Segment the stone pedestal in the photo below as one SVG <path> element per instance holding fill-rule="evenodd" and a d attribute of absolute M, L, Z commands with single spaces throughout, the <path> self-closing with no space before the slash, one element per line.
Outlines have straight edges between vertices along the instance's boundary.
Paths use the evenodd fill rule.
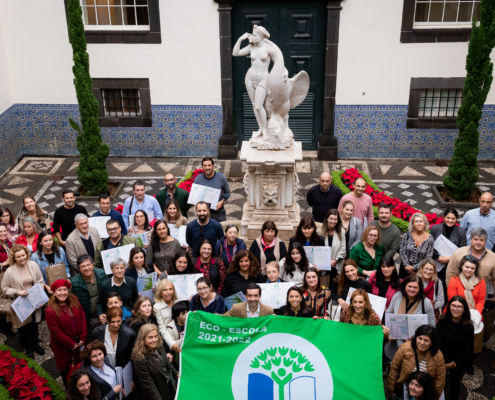
<path fill-rule="evenodd" d="M 244 141 L 242 145 L 240 159 L 247 164 L 247 170 L 243 181 L 243 185 L 247 195 L 247 200 L 244 206 L 241 227 L 241 235 L 249 241 L 253 240 L 260 236 L 262 224 L 266 221 L 274 221 L 279 231 L 278 237 L 286 242 L 292 237 L 300 221 L 300 208 L 295 199 L 295 194 L 299 186 L 299 181 L 296 170 L 296 161 L 302 161 L 302 143 L 293 141 L 290 147 L 284 150 L 262 150 L 253 148 L 250 142 Z"/>

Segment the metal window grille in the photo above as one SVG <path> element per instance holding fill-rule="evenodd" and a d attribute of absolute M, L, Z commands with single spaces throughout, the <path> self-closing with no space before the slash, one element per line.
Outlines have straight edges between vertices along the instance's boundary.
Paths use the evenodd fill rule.
<path fill-rule="evenodd" d="M 422 89 L 420 97 L 419 114 L 419 118 L 428 117 L 456 117 L 460 106 L 462 102 L 462 89 Z"/>
<path fill-rule="evenodd" d="M 149 25 L 148 10 L 147 0 L 80 0 L 83 13 L 83 18 L 85 25 Z"/>
<path fill-rule="evenodd" d="M 129 117 L 140 116 L 142 115 L 141 110 L 141 103 L 139 89 L 102 89 L 101 92 L 103 101 L 104 115 L 109 116 Z"/>
<path fill-rule="evenodd" d="M 469 23 L 473 21 L 473 19 L 480 20 L 480 4 L 481 0 L 416 0 L 415 18 L 414 21 L 419 24 L 423 23 L 430 24 Z"/>

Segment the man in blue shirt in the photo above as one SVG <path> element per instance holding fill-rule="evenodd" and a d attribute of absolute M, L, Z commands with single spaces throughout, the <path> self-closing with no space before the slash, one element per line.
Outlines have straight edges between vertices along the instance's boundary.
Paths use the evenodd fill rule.
<path fill-rule="evenodd" d="M 120 226 L 122 230 L 121 231 L 122 235 L 127 235 L 127 229 L 121 214 L 118 211 L 110 209 L 111 205 L 111 200 L 110 196 L 106 194 L 102 194 L 99 198 L 99 204 L 100 210 L 93 214 L 92 217 L 97 217 L 108 216 L 112 219 L 118 220 Z"/>
<path fill-rule="evenodd" d="M 468 211 L 461 220 L 460 226 L 466 230 L 467 240 L 468 240 L 467 244 L 471 246 L 471 230 L 478 228 L 483 228 L 488 234 L 486 245 L 486 249 L 493 249 L 495 242 L 495 211 L 491 210 L 491 207 L 493 203 L 493 197 L 490 193 L 486 192 L 481 195 L 479 202 L 481 207 Z"/>
<path fill-rule="evenodd" d="M 199 175 L 195 178 L 194 183 L 200 185 L 213 188 L 220 190 L 219 202 L 214 210 L 211 210 L 211 218 L 219 222 L 226 221 L 226 211 L 224 207 L 224 202 L 231 196 L 230 188 L 226 177 L 221 173 L 217 171 L 214 171 L 214 160 L 210 157 L 204 157 L 202 160 L 202 165 L 204 172 L 203 174 Z"/>
<path fill-rule="evenodd" d="M 186 232 L 186 241 L 191 248 L 193 256 L 195 256 L 199 243 L 204 239 L 210 240 L 214 249 L 217 241 L 224 236 L 222 225 L 215 220 L 209 218 L 209 208 L 206 202 L 197 202 L 196 209 L 198 219 L 191 222 L 187 225 Z"/>
<path fill-rule="evenodd" d="M 148 218 L 150 222 L 155 219 L 162 219 L 163 215 L 158 201 L 153 197 L 145 194 L 145 185 L 143 181 L 138 180 L 133 185 L 133 196 L 126 199 L 122 216 L 127 229 L 130 227 L 130 216 L 134 216 L 135 212 L 142 210 L 148 214 Z"/>

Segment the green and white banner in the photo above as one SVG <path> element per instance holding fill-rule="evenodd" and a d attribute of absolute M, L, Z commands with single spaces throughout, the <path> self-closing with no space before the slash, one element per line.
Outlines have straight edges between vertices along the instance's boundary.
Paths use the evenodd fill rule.
<path fill-rule="evenodd" d="M 273 316 L 249 319 L 231 318 L 200 312 L 188 314 L 186 328 L 185 341 L 182 349 L 180 378 L 176 400 L 206 399 L 237 400 L 376 400 L 385 398 L 382 374 L 382 354 L 383 334 L 381 326 L 358 326 L 331 321 L 289 317 Z"/>

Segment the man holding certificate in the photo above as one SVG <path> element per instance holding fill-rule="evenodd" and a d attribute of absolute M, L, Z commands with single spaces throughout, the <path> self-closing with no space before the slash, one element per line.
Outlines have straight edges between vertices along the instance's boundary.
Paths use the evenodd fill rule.
<path fill-rule="evenodd" d="M 224 202 L 231 196 L 230 188 L 226 177 L 221 173 L 217 171 L 214 171 L 214 160 L 210 157 L 204 157 L 202 161 L 202 165 L 204 172 L 203 174 L 197 176 L 194 181 L 194 184 L 209 187 L 220 190 L 220 197 L 215 209 L 211 209 L 211 218 L 219 222 L 226 221 L 226 212 L 224 206 Z"/>

